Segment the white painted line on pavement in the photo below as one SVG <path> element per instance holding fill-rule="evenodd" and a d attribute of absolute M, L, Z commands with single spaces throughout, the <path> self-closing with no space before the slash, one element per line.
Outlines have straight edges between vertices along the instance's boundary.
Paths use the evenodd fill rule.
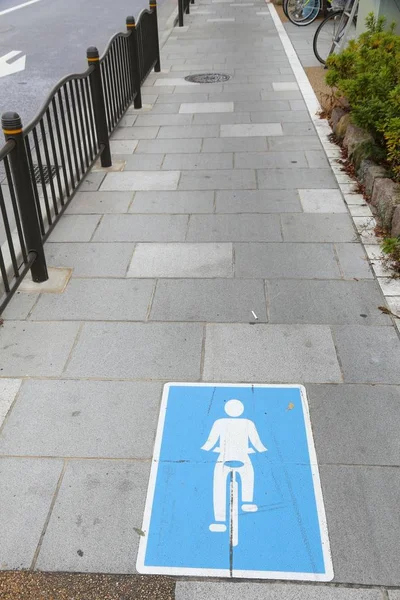
<path fill-rule="evenodd" d="M 20 9 L 30 5 L 42 1 L 40 0 L 29 0 L 29 1 L 19 5 L 12 7 L 11 7 L 0 12 L 0 16 L 4 15 L 9 13 Z"/>
<path fill-rule="evenodd" d="M 12 63 L 7 62 L 10 60 L 21 54 L 21 51 L 15 50 L 5 55 L 0 58 L 0 78 L 18 72 L 25 70 L 26 59 L 26 55 L 24 55 L 19 58 Z"/>

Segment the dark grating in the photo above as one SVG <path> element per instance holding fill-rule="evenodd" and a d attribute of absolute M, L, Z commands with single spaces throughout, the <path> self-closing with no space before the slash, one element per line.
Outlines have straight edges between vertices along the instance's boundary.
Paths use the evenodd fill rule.
<path fill-rule="evenodd" d="M 55 177 L 57 170 L 55 166 L 51 165 L 50 168 L 46 165 L 43 165 L 42 168 L 44 183 L 47 184 Z M 33 165 L 33 177 L 36 183 L 42 184 L 41 172 L 38 165 Z"/>
<path fill-rule="evenodd" d="M 201 74 L 192 75 L 185 77 L 185 80 L 190 82 L 197 83 L 216 83 L 228 81 L 231 77 L 229 75 L 218 73 L 207 73 Z"/>

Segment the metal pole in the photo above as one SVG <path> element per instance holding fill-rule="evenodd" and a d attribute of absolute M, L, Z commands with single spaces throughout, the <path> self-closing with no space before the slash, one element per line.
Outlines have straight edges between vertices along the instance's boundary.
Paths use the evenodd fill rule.
<path fill-rule="evenodd" d="M 184 14 L 183 4 L 184 0 L 178 0 L 178 4 L 179 22 L 179 27 L 182 27 L 184 24 L 184 18 L 183 14 Z"/>
<path fill-rule="evenodd" d="M 135 93 L 134 104 L 134 108 L 138 109 L 142 108 L 141 88 L 141 84 L 139 68 L 139 60 L 138 45 L 136 25 L 135 20 L 133 16 L 128 16 L 126 20 L 126 26 L 129 33 L 130 31 L 130 38 L 129 36 L 130 45 L 131 67 L 133 85 Z"/>
<path fill-rule="evenodd" d="M 95 47 L 89 47 L 87 50 L 87 58 L 89 65 L 94 67 L 89 77 L 93 105 L 93 109 L 98 143 L 103 146 L 103 150 L 101 154 L 101 167 L 110 167 L 112 164 L 110 147 L 106 116 L 104 96 L 100 66 L 98 49 Z"/>
<path fill-rule="evenodd" d="M 161 72 L 160 54 L 159 41 L 158 28 L 157 5 L 157 1 L 155 0 L 150 0 L 149 7 L 150 5 L 150 11 L 153 11 L 154 15 L 155 38 L 156 51 L 157 55 L 157 61 L 154 67 L 154 71 L 157 72 Z"/>
<path fill-rule="evenodd" d="M 43 282 L 49 279 L 46 263 L 38 215 L 32 186 L 31 175 L 29 168 L 21 119 L 17 113 L 13 112 L 8 112 L 2 115 L 2 124 L 3 132 L 7 141 L 12 139 L 16 145 L 9 155 L 11 169 L 21 220 L 25 241 L 27 251 L 35 253 L 36 257 L 31 267 L 31 274 L 34 282 Z"/>

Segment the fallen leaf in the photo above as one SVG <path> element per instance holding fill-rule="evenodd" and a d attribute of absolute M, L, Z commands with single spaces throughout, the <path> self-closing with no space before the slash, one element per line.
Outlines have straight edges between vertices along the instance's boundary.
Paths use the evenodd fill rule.
<path fill-rule="evenodd" d="M 400 316 L 394 313 L 388 308 L 384 306 L 378 306 L 378 308 L 382 313 L 386 314 L 391 315 L 396 318 L 399 319 L 400 319 Z"/>
<path fill-rule="evenodd" d="M 293 410 L 295 406 L 293 403 L 289 403 L 287 407 L 287 410 Z"/>
<path fill-rule="evenodd" d="M 134 527 L 134 531 L 140 536 L 145 536 L 145 532 L 139 528 Z"/>

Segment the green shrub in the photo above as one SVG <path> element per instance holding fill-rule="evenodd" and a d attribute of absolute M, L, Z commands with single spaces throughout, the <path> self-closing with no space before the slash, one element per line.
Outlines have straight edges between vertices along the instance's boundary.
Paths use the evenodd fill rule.
<path fill-rule="evenodd" d="M 328 72 L 326 78 L 328 85 L 337 88 L 339 94 L 346 97 L 349 103 L 353 122 L 371 133 L 377 144 L 384 149 L 386 158 L 395 178 L 400 179 L 400 37 L 394 33 L 395 23 L 385 32 L 385 18 L 376 19 L 371 12 L 366 21 L 367 29 L 357 40 L 352 40 L 344 51 L 337 55 L 333 55 L 327 60 Z"/>

